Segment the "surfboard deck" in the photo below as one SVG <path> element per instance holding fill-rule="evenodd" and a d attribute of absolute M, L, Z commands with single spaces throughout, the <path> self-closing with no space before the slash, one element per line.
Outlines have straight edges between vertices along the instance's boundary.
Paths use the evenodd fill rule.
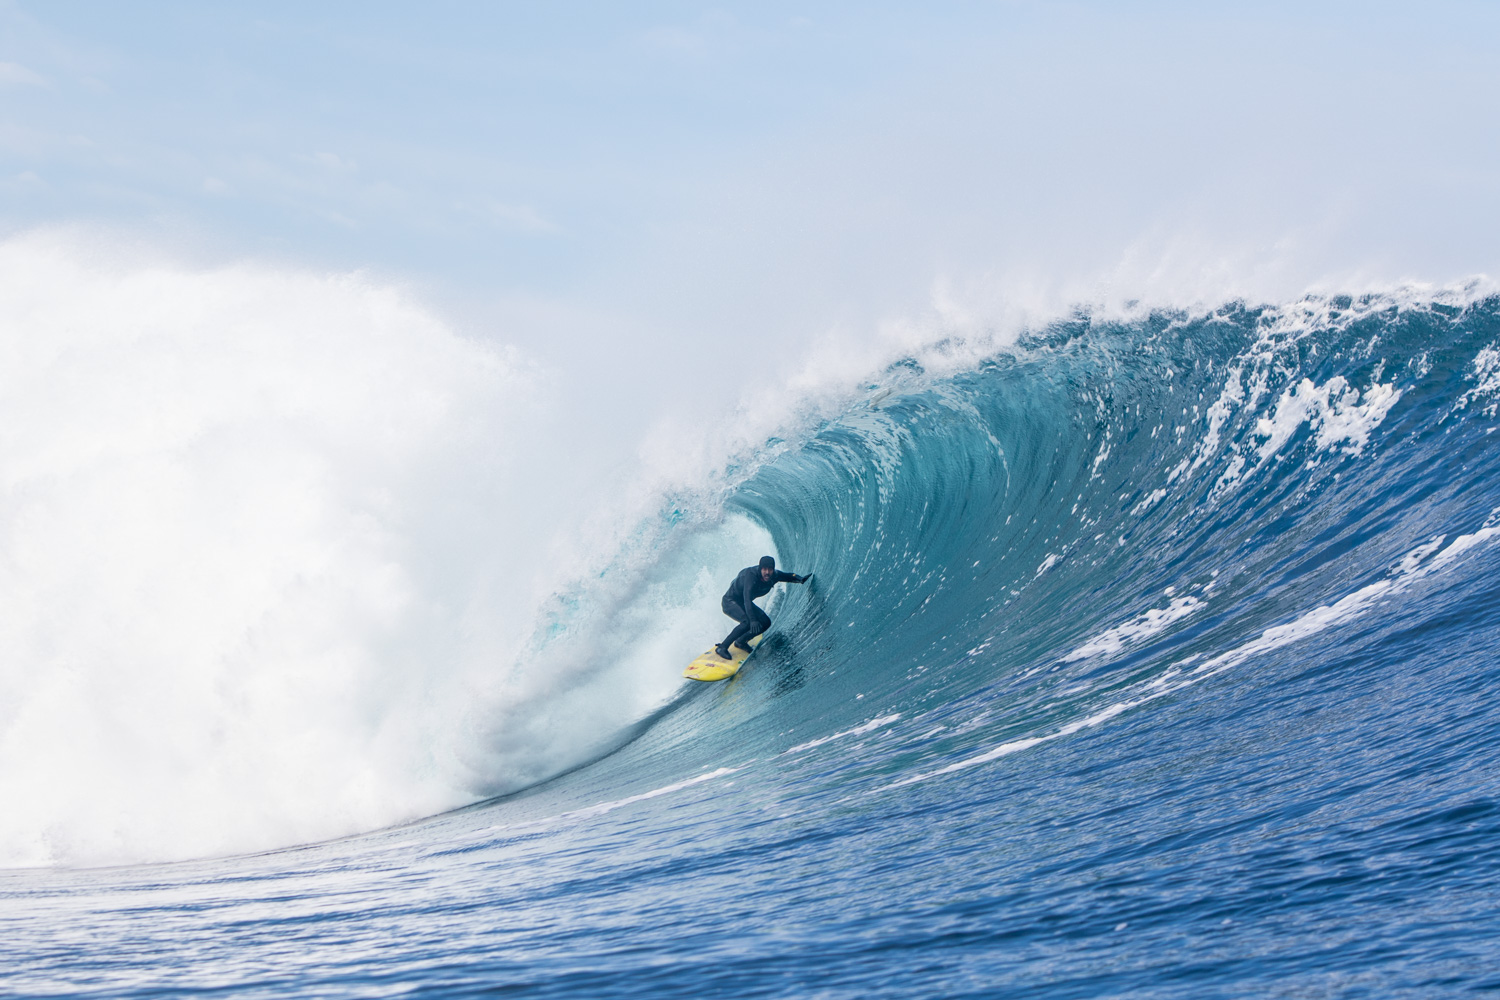
<path fill-rule="evenodd" d="M 692 661 L 684 671 L 683 677 L 705 682 L 724 680 L 734 676 L 739 670 L 751 653 L 733 646 L 729 649 L 733 657 L 729 661 L 719 657 L 713 646 Z M 753 649 L 758 646 L 764 634 L 753 637 L 748 643 Z"/>

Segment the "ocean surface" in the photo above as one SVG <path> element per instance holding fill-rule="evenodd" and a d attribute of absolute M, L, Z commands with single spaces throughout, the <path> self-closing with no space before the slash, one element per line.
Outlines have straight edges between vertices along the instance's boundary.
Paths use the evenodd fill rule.
<path fill-rule="evenodd" d="M 1455 997 L 1500 990 L 1500 447 L 1500 299 L 1473 291 L 1339 298 L 1105 319 L 1081 313 L 986 354 L 941 344 L 874 374 L 858 392 L 721 471 L 725 489 L 664 495 L 629 559 L 661 562 L 650 586 L 708 603 L 703 649 L 731 624 L 714 616 L 727 574 L 773 549 L 782 567 L 817 577 L 767 600 L 775 626 L 740 676 L 725 684 L 680 686 L 564 769 L 462 809 L 342 839 L 225 857 L 101 866 L 67 858 L 0 871 L 0 995 L 8 997 L 1137 997 Z M 591 600 L 583 585 L 536 627 L 531 654 L 553 664 L 584 655 L 570 617 Z M 677 603 L 622 606 L 611 634 L 621 649 L 646 641 Z M 683 664 L 665 655 L 648 667 L 670 680 Z"/>

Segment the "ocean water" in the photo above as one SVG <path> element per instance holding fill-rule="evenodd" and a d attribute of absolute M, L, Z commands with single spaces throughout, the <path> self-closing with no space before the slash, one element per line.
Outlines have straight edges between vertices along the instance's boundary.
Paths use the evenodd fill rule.
<path fill-rule="evenodd" d="M 261 845 L 169 836 L 195 800 L 236 829 L 319 802 L 276 799 L 234 770 L 190 773 L 203 793 L 178 799 L 123 772 L 77 796 L 123 802 L 113 813 L 34 792 L 4 825 L 10 868 L 0 871 L 0 996 L 451 997 L 1458 997 L 1500 989 L 1500 670 L 1500 458 L 1500 298 L 1464 289 L 1067 319 L 988 352 L 945 342 L 890 366 L 710 478 L 718 487 L 664 494 L 601 572 L 556 591 L 516 658 L 553 670 L 551 686 L 502 687 L 466 706 L 459 739 L 412 724 L 413 741 L 459 747 L 471 790 L 406 796 L 403 816 L 340 806 L 349 835 L 308 844 L 296 824 L 266 821 Z M 678 683 L 681 656 L 725 632 L 717 594 L 763 547 L 815 581 L 767 601 L 776 626 L 740 676 L 724 685 Z M 603 635 L 633 666 L 602 689 L 578 666 Z M 373 800 L 447 775 L 440 753 L 390 786 L 365 776 Z M 568 746 L 569 753 L 526 756 L 530 740 Z M 169 802 L 167 818 L 148 823 L 139 802 Z M 325 767 L 330 802 L 344 785 Z"/>

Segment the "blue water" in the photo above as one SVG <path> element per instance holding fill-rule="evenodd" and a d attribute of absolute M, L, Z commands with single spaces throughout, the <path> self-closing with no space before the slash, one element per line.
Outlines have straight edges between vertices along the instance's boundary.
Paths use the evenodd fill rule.
<path fill-rule="evenodd" d="M 1333 997 L 1460 996 L 1500 987 L 1500 711 L 1495 705 L 1500 614 L 1497 448 L 1500 300 L 1340 299 L 1108 322 L 1079 316 L 978 361 L 912 359 L 881 374 L 838 417 L 771 445 L 726 503 L 770 531 L 784 566 L 818 576 L 772 600 L 775 629 L 737 680 L 689 686 L 602 758 L 526 791 L 394 830 L 247 857 L 110 869 L 38 869 L 0 872 L 0 993 L 6 996 L 505 997 Z M 712 530 L 704 518 L 671 517 L 684 533 Z"/>

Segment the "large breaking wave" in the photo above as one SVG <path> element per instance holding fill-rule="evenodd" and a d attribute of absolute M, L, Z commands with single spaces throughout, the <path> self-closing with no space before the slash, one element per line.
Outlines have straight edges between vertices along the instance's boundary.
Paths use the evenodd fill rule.
<path fill-rule="evenodd" d="M 1500 403 L 1500 300 L 1472 288 L 1110 316 L 1081 313 L 1003 344 L 940 339 L 861 382 L 809 388 L 777 435 L 658 494 L 648 515 L 587 536 L 594 550 L 535 602 L 508 570 L 546 550 L 518 537 L 504 448 L 517 396 L 535 391 L 521 360 L 457 338 L 403 300 L 353 280 L 302 282 L 263 272 L 125 274 L 96 293 L 145 312 L 127 324 L 31 308 L 15 283 L 5 307 L 43 335 L 11 337 L 10 427 L 6 442 L 5 689 L 0 748 L 7 811 L 0 838 L 8 864 L 127 861 L 266 848 L 365 830 L 522 789 L 605 756 L 559 786 L 607 801 L 710 781 L 727 745 L 742 759 L 808 755 L 831 744 L 865 747 L 852 765 L 886 795 L 990 765 L 1016 752 L 1091 730 L 1286 651 L 1374 642 L 1487 566 L 1500 496 L 1489 439 Z M 733 571 L 768 550 L 817 581 L 771 599 L 776 628 L 744 677 L 722 688 L 683 686 L 680 665 L 726 629 L 716 599 Z M 196 311 L 156 309 L 165 296 L 196 297 Z M 71 394 L 27 396 L 27 384 L 71 386 Z M 240 309 L 250 311 L 241 328 L 207 327 Z"/>

